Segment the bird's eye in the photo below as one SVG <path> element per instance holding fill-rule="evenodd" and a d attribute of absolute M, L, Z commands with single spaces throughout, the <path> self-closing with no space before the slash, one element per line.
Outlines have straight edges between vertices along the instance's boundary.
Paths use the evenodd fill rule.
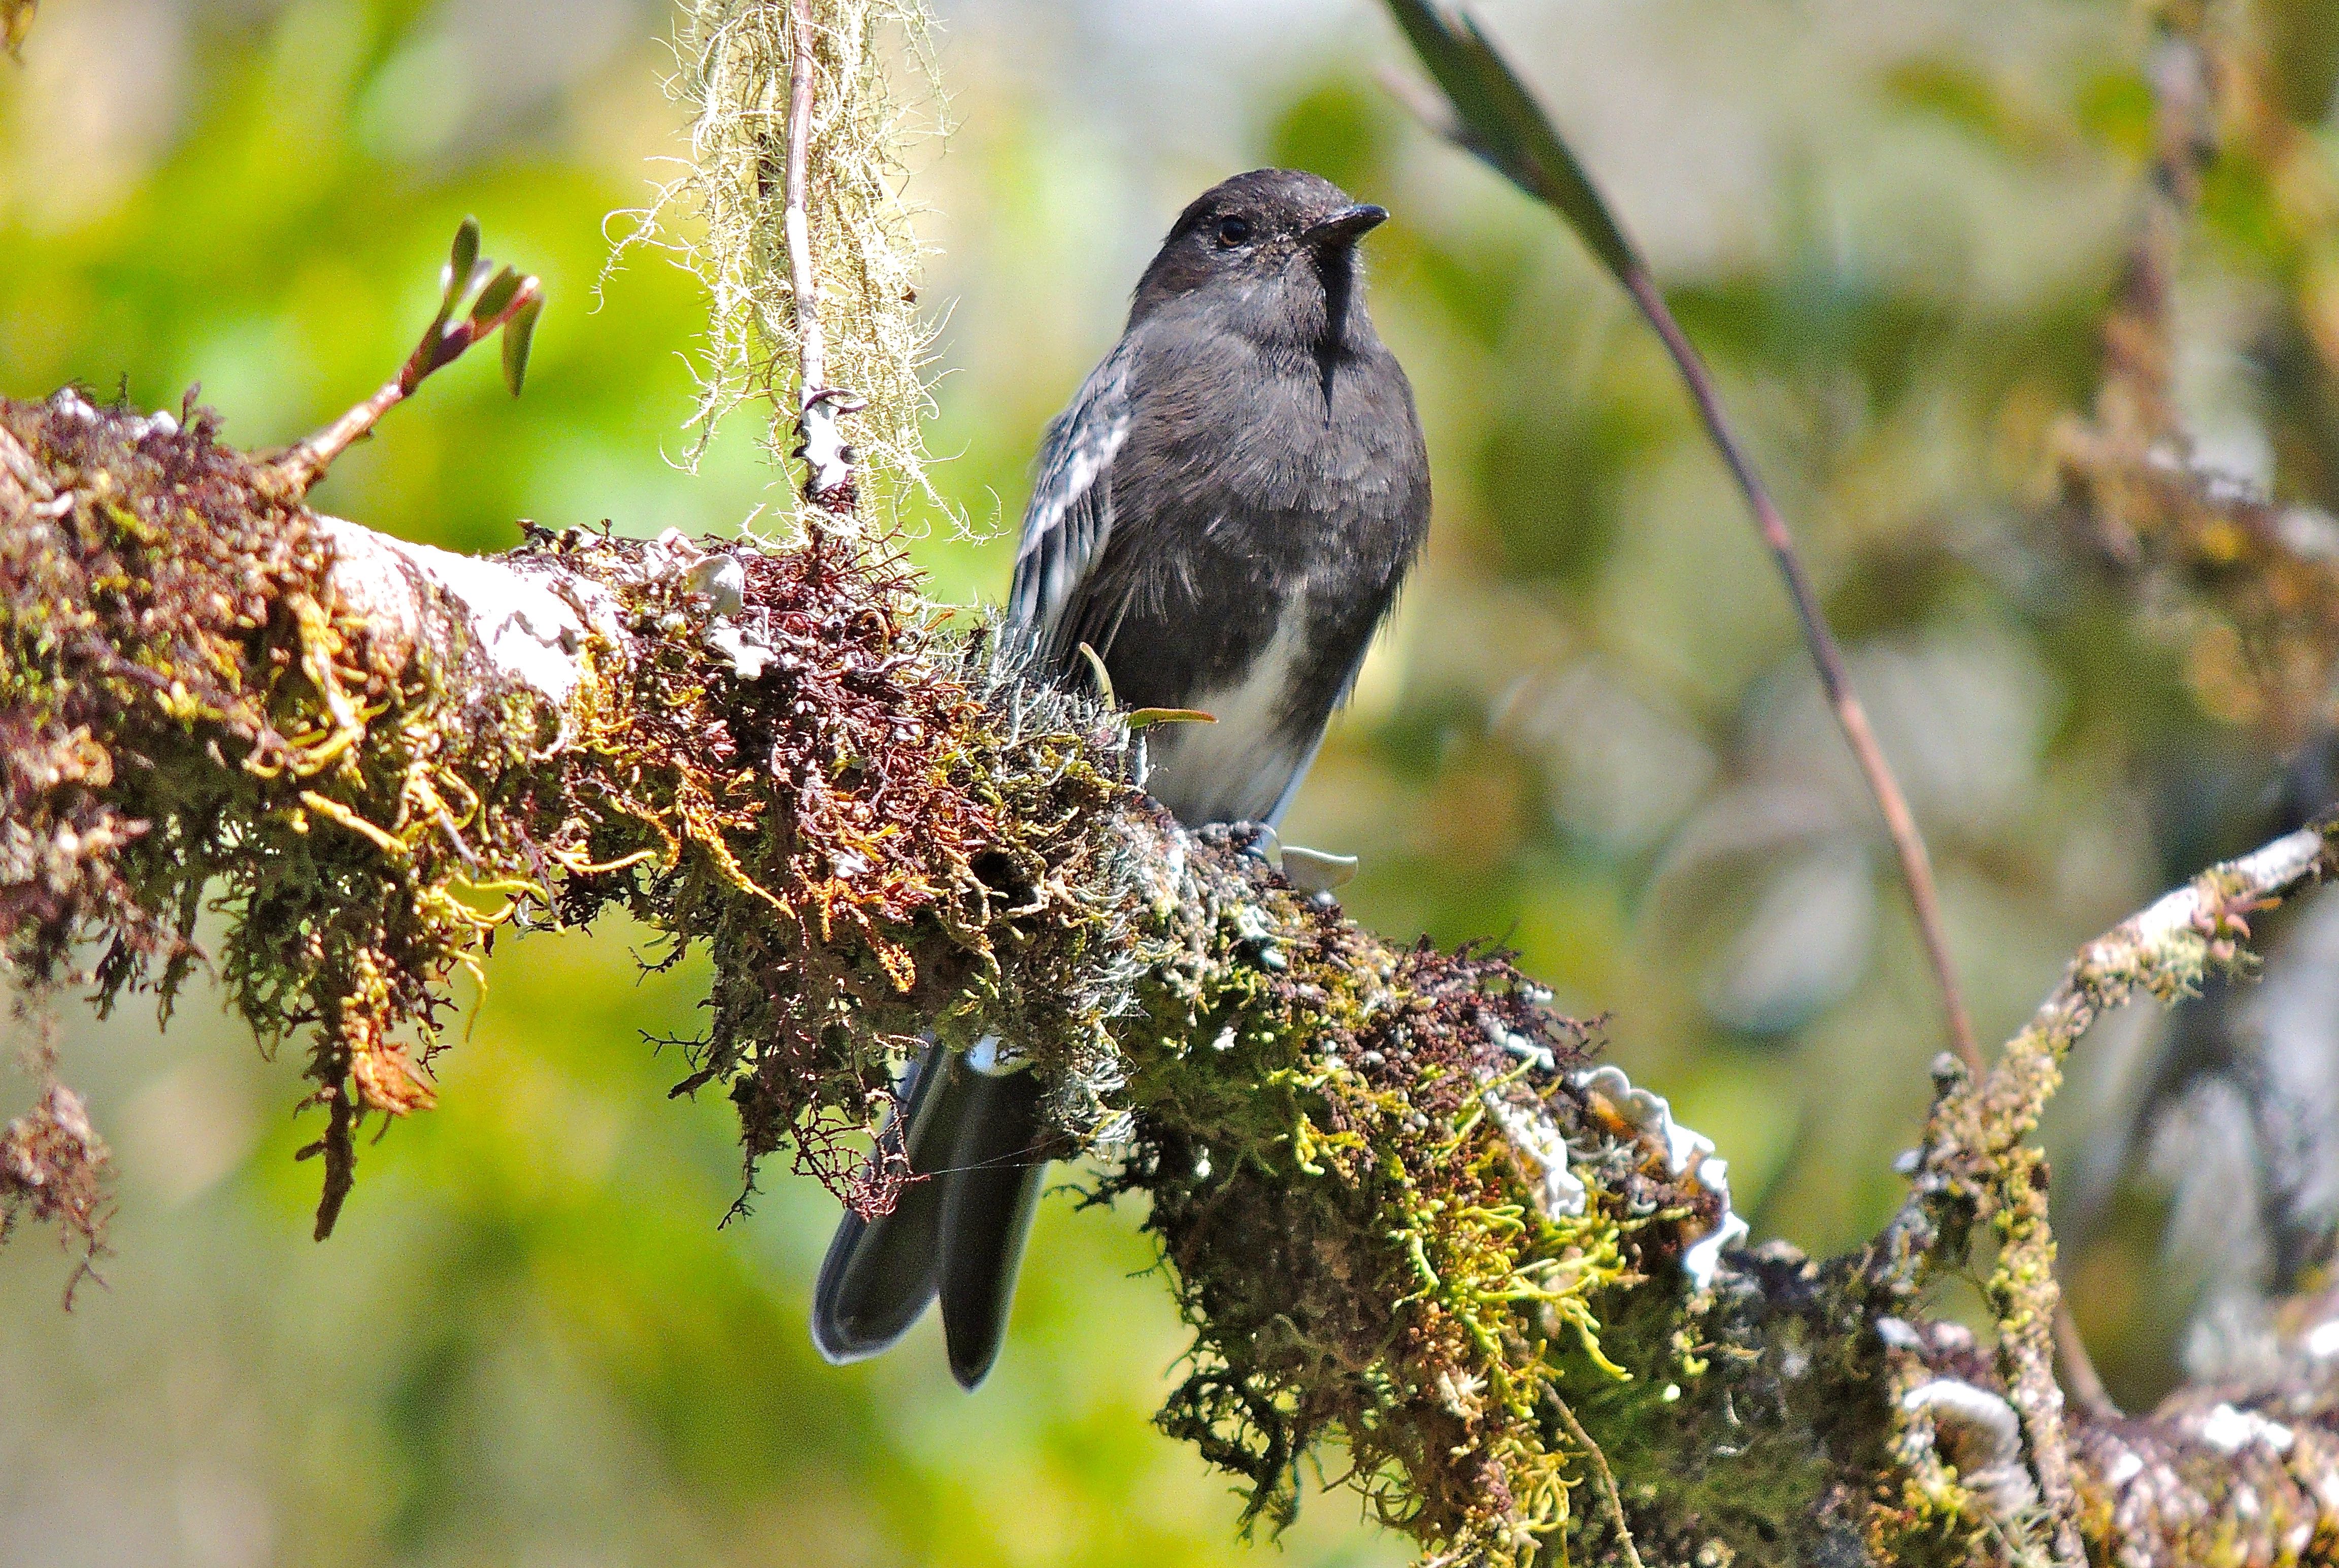
<path fill-rule="evenodd" d="M 1250 237 L 1253 228 L 1248 221 L 1239 216 L 1228 216 L 1219 220 L 1216 231 L 1217 242 L 1221 248 L 1233 248 L 1244 244 Z"/>

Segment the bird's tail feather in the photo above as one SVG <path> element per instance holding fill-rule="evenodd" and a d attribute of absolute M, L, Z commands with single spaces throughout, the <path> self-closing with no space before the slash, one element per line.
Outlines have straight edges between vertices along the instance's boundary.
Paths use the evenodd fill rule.
<path fill-rule="evenodd" d="M 935 1180 L 906 1182 L 892 1212 L 866 1218 L 847 1210 L 833 1238 L 816 1283 L 811 1326 L 815 1346 L 832 1364 L 852 1363 L 882 1353 L 907 1332 L 935 1296 L 938 1287 L 945 1193 Z M 913 1173 L 945 1167 L 959 1129 L 945 1094 L 938 1091 L 948 1073 L 939 1047 L 912 1066 L 898 1090 L 900 1108 L 879 1135 L 878 1158 L 906 1158 Z"/>
<path fill-rule="evenodd" d="M 1003 1337 L 1021 1255 L 1041 1188 L 1045 1160 L 1037 1151 L 1041 1128 L 1040 1086 L 1030 1071 L 990 1077 L 965 1072 L 973 1080 L 947 1188 L 939 1293 L 951 1370 L 962 1386 L 972 1389 L 989 1371 Z"/>
<path fill-rule="evenodd" d="M 847 1213 L 834 1238 L 816 1285 L 811 1328 L 816 1346 L 830 1362 L 845 1363 L 873 1356 L 895 1344 L 940 1294 L 952 1375 L 970 1389 L 988 1372 L 1001 1345 L 1024 1240 L 1041 1186 L 1040 1090 L 1031 1073 L 989 1076 L 969 1068 L 962 1056 L 936 1044 L 915 1066 L 903 1090 L 903 1108 L 879 1137 L 906 1158 L 913 1176 L 892 1213 L 867 1219 Z"/>

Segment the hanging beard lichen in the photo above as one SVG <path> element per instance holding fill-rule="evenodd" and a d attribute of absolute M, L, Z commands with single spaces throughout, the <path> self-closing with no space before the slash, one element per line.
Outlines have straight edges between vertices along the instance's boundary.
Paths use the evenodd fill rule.
<path fill-rule="evenodd" d="M 915 135 L 943 133 L 941 93 L 931 68 L 931 21 L 919 0 L 806 0 L 814 40 L 811 132 L 806 149 L 806 222 L 826 356 L 825 380 L 866 403 L 844 427 L 883 505 L 918 495 L 948 510 L 928 484 L 921 423 L 933 407 L 925 375 L 933 331 L 917 309 L 920 246 L 903 191 L 903 146 Z M 623 244 L 646 241 L 672 251 L 701 279 L 709 293 L 710 326 L 699 370 L 694 459 L 723 416 L 754 396 L 768 399 L 775 411 L 766 444 L 785 459 L 795 443 L 799 336 L 784 222 L 792 34 L 785 0 L 688 0 L 675 41 L 680 67 L 666 87 L 692 111 L 690 169 L 660 189 Z M 896 54 L 923 84 L 933 123 L 917 125 L 889 75 L 888 54 Z"/>

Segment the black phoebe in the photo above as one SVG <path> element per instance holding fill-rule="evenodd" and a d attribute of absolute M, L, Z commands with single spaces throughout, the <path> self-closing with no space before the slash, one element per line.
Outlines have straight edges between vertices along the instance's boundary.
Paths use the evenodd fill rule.
<path fill-rule="evenodd" d="M 1224 181 L 1187 207 L 1137 287 L 1126 332 L 1048 432 L 1024 527 L 1001 643 L 1040 679 L 1092 684 L 1091 650 L 1123 705 L 1204 710 L 1217 721 L 1152 727 L 1145 787 L 1185 824 L 1277 821 L 1296 790 L 1425 537 L 1431 510 L 1426 451 L 1407 379 L 1368 319 L 1354 247 L 1387 215 L 1307 173 L 1263 169 Z M 939 1294 L 952 1374 L 971 1389 L 994 1361 L 1046 1159 L 1039 1085 L 989 1039 L 963 1054 L 933 1046 L 903 1081 L 904 1109 L 881 1135 L 917 1173 L 892 1214 L 868 1222 L 848 1214 L 833 1241 L 816 1287 L 813 1336 L 832 1362 L 857 1360 L 891 1346 Z"/>

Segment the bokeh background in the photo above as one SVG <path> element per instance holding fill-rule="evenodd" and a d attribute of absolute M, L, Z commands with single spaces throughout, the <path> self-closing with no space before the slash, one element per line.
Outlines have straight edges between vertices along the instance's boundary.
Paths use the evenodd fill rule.
<path fill-rule="evenodd" d="M 1755 1233 L 1827 1251 L 1860 1238 L 1896 1201 L 1940 1023 L 1881 839 L 1808 673 L 1780 589 L 1653 340 L 1549 217 L 1412 126 L 1376 81 L 1403 46 L 1367 0 L 937 0 L 954 137 L 913 151 L 943 360 L 935 478 L 972 527 L 913 516 L 914 553 L 954 603 L 999 597 L 1039 430 L 1118 331 L 1129 286 L 1179 205 L 1224 173 L 1269 162 L 1310 166 L 1398 214 L 1370 243 L 1374 311 L 1417 384 L 1436 474 L 1429 557 L 1291 817 L 1289 838 L 1364 856 L 1348 908 L 1391 935 L 1504 939 L 1725 1155 Z M 336 1238 L 311 1245 L 295 1078 L 194 995 L 163 1035 L 149 1010 L 64 1025 L 65 1067 L 117 1150 L 120 1206 L 105 1285 L 58 1310 L 69 1265 L 34 1233 L 0 1253 L 0 1565 L 522 1564 L 1357 1564 L 1404 1561 L 1340 1494 L 1315 1499 L 1280 1548 L 1236 1540 L 1236 1497 L 1149 1423 L 1183 1342 L 1135 1217 L 1052 1203 L 1041 1222 L 1002 1366 L 972 1397 L 951 1385 L 931 1323 L 893 1356 L 842 1372 L 816 1363 L 804 1314 L 834 1203 L 775 1169 L 749 1218 L 717 1229 L 740 1179 L 725 1108 L 665 1099 L 682 1065 L 644 1042 L 692 1029 L 703 971 L 641 974 L 638 934 L 615 924 L 503 948 L 472 1030 L 442 1061 L 441 1106 L 370 1147 Z M 1790 511 L 1939 863 L 1955 946 L 1985 1038 L 2008 1031 L 2080 941 L 2266 822 L 2281 756 L 2209 693 L 2181 626 L 2092 570 L 2052 514 L 2042 443 L 2059 414 L 2084 407 L 2150 140 L 2149 26 L 2130 0 L 1486 0 L 1483 10 L 1640 233 Z M 289 441 L 378 384 L 428 317 L 444 245 L 463 213 L 550 292 L 525 399 L 508 399 L 488 361 L 449 370 L 337 468 L 320 503 L 379 528 L 467 550 L 507 546 L 516 519 L 727 531 L 784 498 L 743 413 L 686 474 L 696 283 L 646 251 L 600 281 L 611 214 L 639 206 L 682 142 L 661 5 L 639 0 L 46 0 L 19 65 L 0 62 L 0 392 L 37 397 L 69 380 L 173 409 L 193 381 L 242 444 Z M 2312 497 L 2331 489 L 2330 372 L 2297 324 L 2293 272 L 2261 191 L 2216 186 L 2179 288 L 2185 414 L 2221 465 Z M 2082 1321 L 2117 1393 L 2144 1401 L 2173 1377 L 2185 1317 L 2220 1262 L 2166 1233 L 2166 1186 L 2139 1172 L 2068 1262 Z M 2339 168 L 2327 6 L 2262 5 L 2293 114 Z M 2056 1147 L 2081 1165 L 2149 1072 L 2151 1029 L 2123 1022 L 2092 1042 Z"/>

